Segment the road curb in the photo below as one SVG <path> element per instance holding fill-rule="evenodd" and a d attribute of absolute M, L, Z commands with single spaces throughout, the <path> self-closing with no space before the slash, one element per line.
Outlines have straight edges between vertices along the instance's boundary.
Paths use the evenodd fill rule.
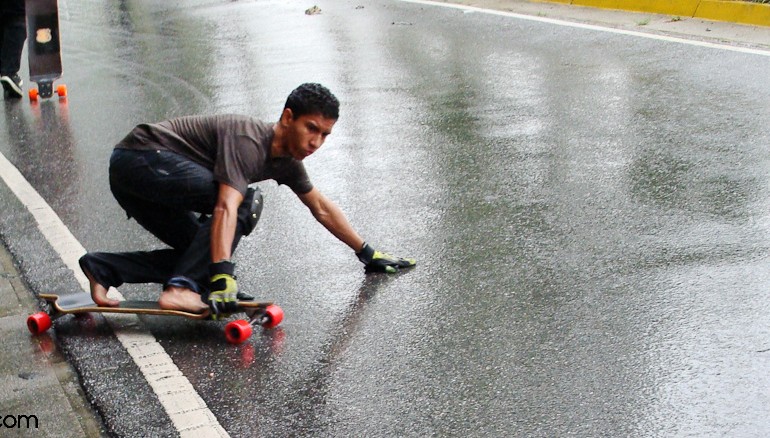
<path fill-rule="evenodd" d="M 699 5 L 693 17 L 705 19 L 763 26 L 770 26 L 770 4 L 762 4 L 737 1 L 702 0 Z"/>
<path fill-rule="evenodd" d="M 543 3 L 555 3 L 578 6 L 651 13 L 729 22 L 743 24 L 765 26 L 770 26 L 770 4 L 764 4 L 734 0 L 686 0 L 678 2 L 672 2 L 668 0 L 637 0 L 633 1 L 623 0 L 534 0 Z"/>

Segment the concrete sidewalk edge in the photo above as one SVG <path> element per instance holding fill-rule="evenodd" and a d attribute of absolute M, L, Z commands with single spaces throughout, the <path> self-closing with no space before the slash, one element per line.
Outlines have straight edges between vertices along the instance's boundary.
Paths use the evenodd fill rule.
<path fill-rule="evenodd" d="M 17 426 L 18 436 L 28 436 L 28 432 L 35 436 L 90 437 L 107 436 L 100 418 L 88 401 L 76 372 L 56 345 L 55 333 L 33 336 L 25 328 L 27 316 L 39 310 L 33 294 L 15 266 L 13 256 L 0 238 L 0 332 L 5 340 L 0 351 L 4 359 L 0 360 L 0 376 L 8 387 L 0 399 L 0 403 L 4 409 L 1 415 L 16 418 L 28 417 L 34 419 L 34 426 L 25 432 L 20 421 Z"/>

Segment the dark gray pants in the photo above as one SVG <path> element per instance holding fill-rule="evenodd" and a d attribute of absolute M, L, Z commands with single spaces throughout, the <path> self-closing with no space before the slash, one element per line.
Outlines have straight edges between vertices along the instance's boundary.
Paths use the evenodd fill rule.
<path fill-rule="evenodd" d="M 14 15 L 0 12 L 0 75 L 6 76 L 10 76 L 19 72 L 21 63 L 21 57 L 24 44 L 27 36 L 26 27 L 26 19 L 24 15 Z"/>
<path fill-rule="evenodd" d="M 90 252 L 80 259 L 81 267 L 92 275 L 97 282 L 106 287 L 117 287 L 124 283 L 163 283 L 175 276 L 185 276 L 196 282 L 203 293 L 208 290 L 208 266 L 210 262 L 211 215 L 218 196 L 218 184 L 210 170 L 180 155 L 166 151 L 140 151 L 116 149 L 111 156 L 109 174 L 111 190 L 115 198 L 128 215 L 170 247 L 166 249 L 117 253 Z M 234 252 L 241 237 L 250 233 L 259 218 L 262 206 L 262 196 L 258 188 L 250 189 L 238 211 L 238 222 L 232 248 Z"/>

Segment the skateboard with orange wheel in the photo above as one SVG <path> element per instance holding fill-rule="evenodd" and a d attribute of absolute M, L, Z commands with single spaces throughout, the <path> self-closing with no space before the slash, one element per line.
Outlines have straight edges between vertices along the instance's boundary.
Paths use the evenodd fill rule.
<path fill-rule="evenodd" d="M 40 294 L 39 297 L 49 303 L 51 308 L 49 312 L 41 311 L 29 316 L 27 320 L 27 327 L 32 334 L 42 334 L 50 328 L 53 320 L 67 314 L 104 313 L 122 313 L 167 316 L 179 316 L 199 320 L 205 320 L 210 318 L 210 312 L 197 313 L 182 311 L 161 309 L 157 301 L 137 301 L 133 300 L 121 301 L 118 307 L 102 307 L 94 303 L 89 293 L 78 293 L 69 295 Z M 229 322 L 225 327 L 225 337 L 228 342 L 236 344 L 243 343 L 251 336 L 254 326 L 259 325 L 266 329 L 270 329 L 279 325 L 283 318 L 283 310 L 277 305 L 270 302 L 238 301 L 238 312 L 246 314 L 248 320 L 240 319 Z"/>
<path fill-rule="evenodd" d="M 54 92 L 53 83 L 62 76 L 61 45 L 59 28 L 58 5 L 58 0 L 26 0 L 26 7 L 28 38 L 28 55 L 30 82 L 37 82 L 38 88 L 29 89 L 29 97 L 31 101 L 36 101 L 40 98 L 50 98 Z M 61 84 L 56 87 L 56 94 L 61 98 L 65 97 L 67 93 L 66 85 Z"/>

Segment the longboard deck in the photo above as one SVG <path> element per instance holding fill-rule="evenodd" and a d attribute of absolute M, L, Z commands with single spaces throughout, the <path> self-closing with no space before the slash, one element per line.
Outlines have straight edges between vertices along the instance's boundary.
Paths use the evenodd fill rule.
<path fill-rule="evenodd" d="M 197 313 L 184 311 L 161 309 L 157 301 L 129 300 L 121 301 L 118 307 L 110 307 L 98 306 L 92 299 L 90 293 L 78 293 L 70 295 L 40 294 L 40 298 L 50 303 L 56 311 L 63 314 L 76 313 L 121 313 L 155 315 L 168 315 L 181 316 L 193 319 L 205 319 L 209 317 L 210 312 Z M 244 312 L 263 310 L 274 303 L 270 302 L 238 301 L 238 310 Z"/>
<path fill-rule="evenodd" d="M 33 82 L 52 81 L 62 75 L 61 47 L 59 27 L 58 0 L 26 0 L 26 9 L 28 25 L 28 51 L 30 78 Z"/>
<path fill-rule="evenodd" d="M 37 83 L 37 88 L 29 88 L 29 99 L 34 102 L 41 98 L 49 98 L 53 96 L 54 90 L 54 82 L 62 76 L 62 64 L 58 4 L 58 0 L 26 0 L 28 58 L 30 81 Z M 67 93 L 66 85 L 60 83 L 56 88 L 56 94 L 61 98 L 66 97 Z"/>
<path fill-rule="evenodd" d="M 53 310 L 47 311 L 41 311 L 31 315 L 27 319 L 27 327 L 33 335 L 39 335 L 52 327 L 52 320 L 66 314 L 95 313 L 113 313 L 178 316 L 199 320 L 209 319 L 210 313 L 208 309 L 204 312 L 200 313 L 161 309 L 157 301 L 139 301 L 135 300 L 121 301 L 118 307 L 105 307 L 96 305 L 88 292 L 60 296 L 55 294 L 40 294 L 39 297 L 49 303 Z M 246 313 L 248 320 L 238 319 L 227 323 L 225 327 L 225 336 L 228 342 L 236 344 L 244 342 L 252 333 L 253 326 L 259 325 L 266 329 L 272 329 L 279 325 L 283 319 L 283 310 L 278 306 L 270 302 L 238 301 L 236 314 L 240 312 Z"/>

